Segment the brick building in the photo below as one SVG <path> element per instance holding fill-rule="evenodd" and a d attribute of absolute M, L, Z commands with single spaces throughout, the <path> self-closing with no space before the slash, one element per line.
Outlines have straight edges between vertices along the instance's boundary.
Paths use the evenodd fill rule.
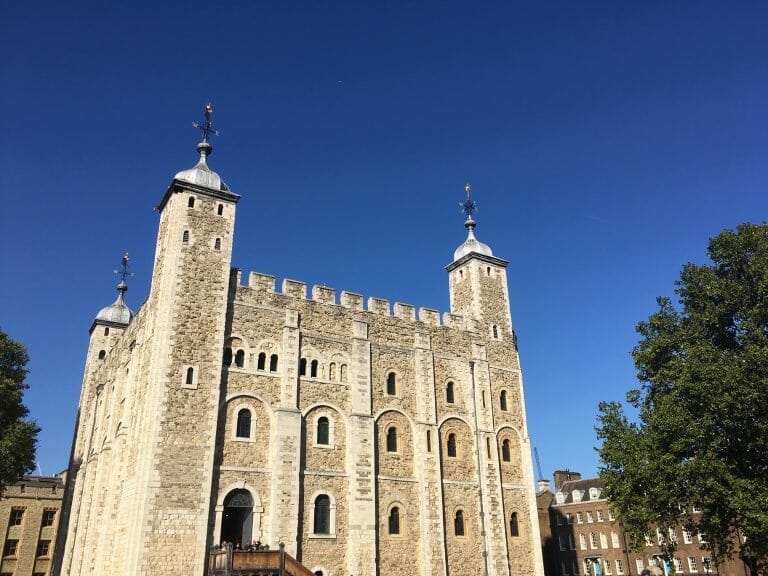
<path fill-rule="evenodd" d="M 7 486 L 0 499 L 0 529 L 4 536 L 2 554 L 0 561 L 0 576 L 47 576 L 50 572 L 50 565 L 53 554 L 57 528 L 64 489 L 64 476 L 45 477 L 29 476 L 14 484 Z"/>
<path fill-rule="evenodd" d="M 638 554 L 630 549 L 629 537 L 623 531 L 620 517 L 614 515 L 604 494 L 599 478 L 582 479 L 579 473 L 567 471 L 555 471 L 555 490 L 549 509 L 549 521 L 552 545 L 548 550 L 552 555 L 552 561 L 545 560 L 545 566 L 551 567 L 546 576 L 639 576 L 643 574 L 663 574 L 661 549 L 659 545 L 667 538 L 674 539 L 677 543 L 673 566 L 669 566 L 670 574 L 682 575 L 717 574 L 723 576 L 748 576 L 744 563 L 737 559 L 730 560 L 720 565 L 714 564 L 707 549 L 703 535 L 692 533 L 681 526 L 670 530 L 668 534 L 657 533 L 646 541 L 642 551 Z"/>
<path fill-rule="evenodd" d="M 508 298 L 506 263 L 475 237 L 471 201 L 467 205 L 466 238 L 447 267 L 451 312 L 440 312 L 328 288 L 285 279 L 278 290 L 274 276 L 253 272 L 244 276 L 231 262 L 236 208 L 240 199 L 206 163 L 212 149 L 206 140 L 198 145 L 199 164 L 177 174 L 159 203 L 160 220 L 152 283 L 147 300 L 136 315 L 127 307 L 121 282 L 117 300 L 99 313 L 91 328 L 64 518 L 66 544 L 57 560 L 59 574 L 203 575 L 207 552 L 215 541 L 285 543 L 286 551 L 321 576 L 457 575 L 543 576 L 531 457 L 523 396 L 523 386 Z"/>

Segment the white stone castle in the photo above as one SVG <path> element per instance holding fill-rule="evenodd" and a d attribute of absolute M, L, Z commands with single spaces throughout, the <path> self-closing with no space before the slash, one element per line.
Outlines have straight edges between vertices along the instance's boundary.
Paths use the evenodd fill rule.
<path fill-rule="evenodd" d="M 231 263 L 236 207 L 239 199 L 209 167 L 208 122 L 196 167 L 177 173 L 159 204 L 160 220 L 150 295 L 135 316 L 124 302 L 125 282 L 118 286 L 118 300 L 98 313 L 91 330 L 55 568 L 58 575 L 204 575 L 208 550 L 223 540 L 243 547 L 254 540 L 274 547 L 283 542 L 288 552 L 319 576 L 524 576 L 543 576 L 533 477 L 520 368 L 509 307 L 506 263 L 475 238 L 471 199 L 466 202 L 468 235 L 448 266 L 451 313 L 396 303 L 320 287 L 285 279 L 277 291 L 274 276 L 251 272 L 246 279 Z"/>

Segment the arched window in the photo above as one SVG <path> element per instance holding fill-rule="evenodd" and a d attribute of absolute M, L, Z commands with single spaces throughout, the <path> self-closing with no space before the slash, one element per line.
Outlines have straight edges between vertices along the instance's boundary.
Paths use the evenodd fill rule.
<path fill-rule="evenodd" d="M 390 510 L 389 515 L 388 522 L 389 534 L 394 535 L 400 535 L 400 519 L 399 508 L 395 506 Z"/>
<path fill-rule="evenodd" d="M 251 434 L 251 411 L 245 408 L 238 411 L 237 418 L 236 433 L 236 437 L 241 438 L 250 438 Z"/>
<path fill-rule="evenodd" d="M 320 495 L 315 499 L 314 510 L 314 534 L 330 534 L 330 498 L 326 495 Z"/>
<path fill-rule="evenodd" d="M 244 365 L 245 352 L 241 349 L 236 352 L 235 358 L 235 362 L 236 366 L 242 368 Z"/>
<path fill-rule="evenodd" d="M 514 537 L 519 536 L 519 531 L 518 516 L 516 512 L 513 512 L 510 517 L 510 535 Z"/>
<path fill-rule="evenodd" d="M 299 375 L 301 376 L 305 376 L 306 374 L 307 362 L 306 358 L 302 358 L 300 359 L 299 368 Z"/>
<path fill-rule="evenodd" d="M 597 535 L 593 532 L 589 535 L 590 541 L 590 546 L 593 550 L 597 548 Z"/>
<path fill-rule="evenodd" d="M 334 381 L 336 380 L 337 376 L 337 365 L 335 362 L 331 362 L 329 366 L 329 380 Z"/>
<path fill-rule="evenodd" d="M 265 368 L 266 359 L 266 355 L 264 352 L 260 352 L 258 356 L 257 365 L 257 369 L 260 370 L 264 370 Z"/>
<path fill-rule="evenodd" d="M 491 274 L 491 269 L 492 268 L 488 267 L 486 269 L 487 276 L 490 276 Z"/>
<path fill-rule="evenodd" d="M 394 372 L 390 372 L 387 374 L 386 387 L 386 393 L 393 396 L 396 395 L 396 375 Z"/>
<path fill-rule="evenodd" d="M 270 357 L 270 372 L 276 372 L 278 368 L 278 355 L 274 354 L 273 353 Z"/>
<path fill-rule="evenodd" d="M 220 250 L 221 248 L 221 240 L 220 238 L 216 238 L 215 240 L 214 247 L 215 250 Z"/>
<path fill-rule="evenodd" d="M 619 536 L 617 532 L 612 530 L 611 535 L 611 539 L 612 545 L 615 549 L 620 547 Z"/>
<path fill-rule="evenodd" d="M 312 360 L 310 368 L 310 375 L 312 378 L 316 378 L 318 373 L 318 360 Z"/>
<path fill-rule="evenodd" d="M 496 325 L 493 325 L 492 329 L 493 333 L 493 337 L 494 339 L 498 339 L 498 329 Z"/>
<path fill-rule="evenodd" d="M 252 537 L 253 519 L 253 499 L 251 495 L 247 490 L 241 489 L 237 489 L 229 493 L 224 501 L 224 508 L 222 516 L 221 539 L 230 542 L 250 542 Z"/>
<path fill-rule="evenodd" d="M 487 457 L 490 458 L 491 458 L 491 445 L 490 438 L 486 437 L 486 445 Z"/>
<path fill-rule="evenodd" d="M 188 385 L 192 385 L 194 382 L 194 368 L 190 367 L 188 367 L 186 371 L 186 375 L 185 384 Z"/>
<path fill-rule="evenodd" d="M 454 382 L 449 380 L 446 386 L 446 402 L 452 405 L 455 401 L 454 390 Z"/>
<path fill-rule="evenodd" d="M 394 426 L 387 429 L 386 436 L 386 444 L 387 452 L 397 452 L 397 430 Z"/>
<path fill-rule="evenodd" d="M 109 327 L 105 327 L 104 330 L 104 334 L 105 336 L 109 335 L 110 329 L 109 331 Z"/>
<path fill-rule="evenodd" d="M 448 457 L 456 457 L 457 455 L 456 435 L 453 433 L 449 433 L 447 440 L 447 453 Z"/>
<path fill-rule="evenodd" d="M 189 208 L 193 208 L 195 204 L 195 198 L 192 196 L 191 196 L 188 201 L 188 206 Z"/>
<path fill-rule="evenodd" d="M 348 368 L 346 364 L 341 364 L 340 369 L 340 381 L 343 382 L 347 382 L 348 374 Z"/>
<path fill-rule="evenodd" d="M 188 230 L 184 230 L 183 233 L 182 242 L 184 243 L 188 243 L 189 241 L 189 232 Z"/>
<path fill-rule="evenodd" d="M 222 215 L 223 213 L 223 204 L 219 204 L 218 206 L 217 213 L 218 215 Z"/>
<path fill-rule="evenodd" d="M 465 536 L 464 516 L 462 510 L 457 510 L 455 514 L 454 523 L 454 531 L 456 536 Z"/>
<path fill-rule="evenodd" d="M 317 419 L 317 424 L 316 443 L 319 445 L 329 445 L 329 419 L 324 416 Z"/>
<path fill-rule="evenodd" d="M 502 460 L 505 462 L 510 462 L 511 459 L 510 454 L 510 443 L 508 439 L 504 439 L 502 443 Z"/>
<path fill-rule="evenodd" d="M 233 357 L 232 348 L 227 346 L 224 350 L 223 359 L 223 365 L 227 367 L 231 365 L 232 363 Z"/>
<path fill-rule="evenodd" d="M 104 350 L 100 350 L 98 354 L 98 359 L 104 359 L 106 355 L 106 351 Z"/>
<path fill-rule="evenodd" d="M 500 407 L 502 411 L 507 411 L 507 394 L 506 390 L 502 390 L 500 393 Z"/>

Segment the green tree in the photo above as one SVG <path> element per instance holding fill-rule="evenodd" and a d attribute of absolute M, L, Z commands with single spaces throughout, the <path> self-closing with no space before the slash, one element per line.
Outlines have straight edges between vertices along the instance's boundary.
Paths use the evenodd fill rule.
<path fill-rule="evenodd" d="M 28 358 L 25 346 L 12 340 L 6 333 L 0 330 L 0 494 L 7 484 L 14 482 L 34 468 L 36 440 L 39 429 L 35 422 L 26 420 L 28 410 L 22 401 L 24 390 L 29 387 L 24 381 L 27 374 L 26 366 Z"/>
<path fill-rule="evenodd" d="M 677 306 L 668 298 L 658 298 L 659 310 L 636 327 L 641 338 L 632 353 L 641 387 L 626 394 L 632 412 L 628 416 L 619 402 L 600 403 L 597 432 L 602 445 L 598 450 L 601 460 L 600 477 L 636 548 L 642 547 L 646 534 L 682 524 L 705 535 L 714 558 L 719 561 L 738 552 L 754 572 L 768 568 L 768 225 L 743 224 L 734 231 L 725 231 L 710 241 L 708 251 L 712 264 L 686 264 L 676 285 Z M 674 551 L 674 542 L 665 546 L 668 557 Z M 694 506 L 702 511 L 701 515 L 691 513 Z"/>

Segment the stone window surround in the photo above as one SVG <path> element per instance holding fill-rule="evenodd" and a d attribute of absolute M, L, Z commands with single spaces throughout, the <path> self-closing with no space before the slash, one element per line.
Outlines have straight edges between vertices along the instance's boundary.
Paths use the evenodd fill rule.
<path fill-rule="evenodd" d="M 335 449 L 336 447 L 334 441 L 334 432 L 335 424 L 334 411 L 328 408 L 320 408 L 313 411 L 310 420 L 312 431 L 312 445 L 314 448 L 327 449 Z M 319 444 L 317 441 L 317 431 L 318 422 L 321 417 L 326 417 L 328 420 L 328 444 Z"/>
<path fill-rule="evenodd" d="M 231 440 L 238 442 L 255 443 L 256 440 L 254 432 L 258 421 L 255 415 L 255 410 L 251 403 L 241 400 L 232 406 L 232 421 L 233 425 L 231 435 Z M 242 409 L 248 409 L 251 413 L 251 423 L 248 437 L 237 437 L 237 423 L 238 415 Z"/>
<path fill-rule="evenodd" d="M 386 515 L 385 520 L 386 524 L 384 534 L 393 539 L 403 539 L 406 535 L 407 526 L 405 508 L 401 501 L 391 501 L 386 508 Z M 398 508 L 399 522 L 399 533 L 395 534 L 389 533 L 389 520 L 392 509 L 396 507 Z"/>
<path fill-rule="evenodd" d="M 181 373 L 181 387 L 188 389 L 198 389 L 199 365 L 183 365 Z M 193 370 L 192 375 L 192 383 L 187 385 L 187 375 L 190 368 Z"/>
<path fill-rule="evenodd" d="M 389 368 L 385 371 L 385 375 L 383 383 L 383 397 L 391 397 L 402 398 L 402 377 L 398 370 Z M 394 374 L 394 394 L 390 394 L 388 391 L 388 382 L 390 374 Z"/>
<path fill-rule="evenodd" d="M 336 539 L 336 499 L 330 491 L 324 490 L 317 490 L 312 496 L 309 501 L 309 521 L 308 526 L 314 531 L 315 519 L 315 502 L 318 496 L 324 495 L 328 497 L 330 501 L 329 512 L 329 534 L 317 534 L 312 532 L 307 536 L 311 539 Z"/>
<path fill-rule="evenodd" d="M 252 534 L 252 539 L 259 540 L 263 537 L 262 528 L 262 521 L 264 510 L 260 497 L 255 489 L 245 481 L 239 481 L 231 484 L 220 490 L 214 510 L 215 515 L 214 522 L 214 541 L 218 542 L 221 538 L 221 531 L 224 508 L 224 502 L 229 493 L 235 490 L 246 490 L 250 493 L 253 503 Z"/>

